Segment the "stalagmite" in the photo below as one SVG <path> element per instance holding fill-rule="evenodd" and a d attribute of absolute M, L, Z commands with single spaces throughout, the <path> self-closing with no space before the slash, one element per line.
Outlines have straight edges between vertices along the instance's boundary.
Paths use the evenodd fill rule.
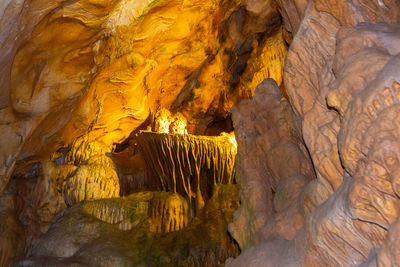
<path fill-rule="evenodd" d="M 115 170 L 112 160 L 105 155 L 111 151 L 103 144 L 95 141 L 89 140 L 87 136 L 79 137 L 71 146 L 71 149 L 66 155 L 58 153 L 53 154 L 54 162 L 50 163 L 45 166 L 46 171 L 56 177 L 59 182 L 58 186 L 63 193 L 65 203 L 70 206 L 81 201 L 86 200 L 109 198 L 118 197 L 120 189 L 118 176 Z"/>

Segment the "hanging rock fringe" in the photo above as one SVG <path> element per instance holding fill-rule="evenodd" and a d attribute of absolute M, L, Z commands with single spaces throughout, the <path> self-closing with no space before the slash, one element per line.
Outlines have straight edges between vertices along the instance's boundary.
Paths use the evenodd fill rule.
<path fill-rule="evenodd" d="M 235 171 L 235 158 L 237 151 L 236 145 L 232 143 L 232 137 L 224 136 L 202 136 L 159 133 L 143 131 L 137 137 L 137 143 L 142 153 L 148 167 L 150 174 L 161 190 L 177 193 L 187 197 L 191 205 L 191 198 L 195 198 L 196 210 L 200 210 L 204 205 L 204 198 L 210 198 L 213 186 L 217 184 L 230 184 L 234 183 Z"/>

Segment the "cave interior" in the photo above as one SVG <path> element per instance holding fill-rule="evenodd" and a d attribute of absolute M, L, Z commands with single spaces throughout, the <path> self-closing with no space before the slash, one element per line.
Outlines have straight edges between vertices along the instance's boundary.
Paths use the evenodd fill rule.
<path fill-rule="evenodd" d="M 3 0 L 0 4 L 0 266 L 222 266 L 235 267 L 252 266 L 360 266 L 365 267 L 400 266 L 400 38 L 400 0 L 29 0 L 28 0 Z"/>

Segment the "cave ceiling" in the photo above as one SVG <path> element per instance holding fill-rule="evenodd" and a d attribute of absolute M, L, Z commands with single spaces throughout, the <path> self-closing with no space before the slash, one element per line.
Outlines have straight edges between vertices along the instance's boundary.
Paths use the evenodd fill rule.
<path fill-rule="evenodd" d="M 273 77 L 281 84 L 283 61 L 287 48 L 280 31 L 280 21 L 275 7 L 268 1 L 128 1 L 37 1 L 2 1 L 1 35 L 0 35 L 2 71 L 11 75 L 2 75 L 0 122 L 2 128 L 0 146 L 1 175 L 0 188 L 3 190 L 16 164 L 30 163 L 39 158 L 47 157 L 58 148 L 71 144 L 77 137 L 87 134 L 108 146 L 123 142 L 131 133 L 162 108 L 181 113 L 189 120 L 188 129 L 190 133 L 203 134 L 210 123 L 230 117 L 230 108 L 242 99 L 251 97 L 257 84 L 267 77 Z"/>

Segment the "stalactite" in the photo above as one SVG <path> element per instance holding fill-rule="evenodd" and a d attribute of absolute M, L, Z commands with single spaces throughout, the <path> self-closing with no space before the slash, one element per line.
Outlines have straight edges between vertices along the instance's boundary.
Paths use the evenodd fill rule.
<path fill-rule="evenodd" d="M 230 184 L 234 182 L 234 166 L 237 150 L 234 138 L 229 136 L 218 136 L 213 137 L 207 136 L 181 135 L 175 135 L 164 133 L 158 133 L 143 131 L 137 137 L 137 143 L 140 148 L 151 173 L 160 190 L 168 191 L 180 194 L 187 197 L 190 205 L 193 197 L 195 201 L 196 210 L 200 210 L 204 205 L 204 199 L 210 197 L 213 186 L 217 184 Z"/>

